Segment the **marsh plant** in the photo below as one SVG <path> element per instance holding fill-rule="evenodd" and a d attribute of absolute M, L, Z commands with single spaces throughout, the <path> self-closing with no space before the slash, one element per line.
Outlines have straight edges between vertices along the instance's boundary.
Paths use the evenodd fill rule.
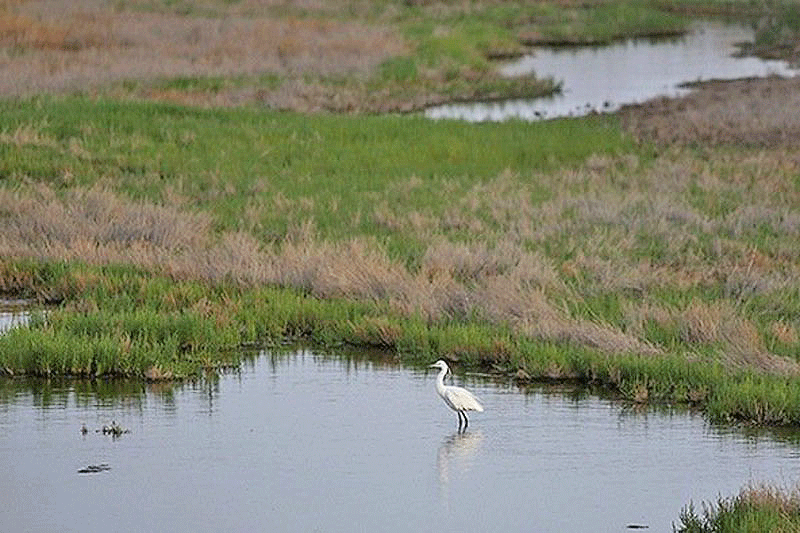
<path fill-rule="evenodd" d="M 736 496 L 729 498 L 721 498 L 714 504 L 702 504 L 700 512 L 692 505 L 687 506 L 681 513 L 678 524 L 672 528 L 678 533 L 731 533 L 744 531 L 761 532 L 795 532 L 799 530 L 800 514 L 800 500 L 797 489 L 784 489 L 772 486 L 748 486 Z"/>

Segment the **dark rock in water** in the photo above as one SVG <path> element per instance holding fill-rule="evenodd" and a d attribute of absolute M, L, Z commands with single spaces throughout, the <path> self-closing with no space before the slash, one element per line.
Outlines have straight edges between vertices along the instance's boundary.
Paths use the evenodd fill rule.
<path fill-rule="evenodd" d="M 78 473 L 84 474 L 91 473 L 98 473 L 112 469 L 107 463 L 103 463 L 98 465 L 89 465 L 86 467 L 79 470 L 78 469 Z"/>
<path fill-rule="evenodd" d="M 628 529 L 649 529 L 649 525 L 641 524 L 629 524 L 625 527 Z"/>

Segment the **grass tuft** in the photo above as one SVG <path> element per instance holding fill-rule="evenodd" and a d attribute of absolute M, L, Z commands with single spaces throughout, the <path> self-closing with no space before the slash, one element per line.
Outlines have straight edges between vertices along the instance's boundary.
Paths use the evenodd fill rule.
<path fill-rule="evenodd" d="M 700 514 L 691 504 L 682 510 L 675 531 L 679 533 L 723 533 L 767 531 L 777 533 L 788 533 L 800 530 L 800 496 L 797 489 L 785 490 L 770 486 L 763 485 L 746 487 L 737 496 L 730 498 L 720 498 L 716 504 L 703 504 Z"/>

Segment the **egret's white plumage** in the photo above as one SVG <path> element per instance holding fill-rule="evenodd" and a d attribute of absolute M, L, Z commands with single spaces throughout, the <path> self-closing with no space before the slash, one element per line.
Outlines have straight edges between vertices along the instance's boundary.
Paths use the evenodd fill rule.
<path fill-rule="evenodd" d="M 450 370 L 446 362 L 440 359 L 430 367 L 441 369 L 436 379 L 436 388 L 437 392 L 444 401 L 446 405 L 456 412 L 458 417 L 459 430 L 462 430 L 462 416 L 463 418 L 463 429 L 467 429 L 468 421 L 465 411 L 473 411 L 484 412 L 483 407 L 474 395 L 464 388 L 455 386 L 448 386 L 443 383 L 446 375 Z"/>

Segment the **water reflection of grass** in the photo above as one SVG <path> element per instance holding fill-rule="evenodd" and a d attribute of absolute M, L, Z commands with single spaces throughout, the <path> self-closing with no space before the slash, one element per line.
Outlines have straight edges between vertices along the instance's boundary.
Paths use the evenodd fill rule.
<path fill-rule="evenodd" d="M 139 413 L 145 410 L 148 399 L 158 398 L 158 405 L 166 409 L 175 409 L 175 388 L 182 385 L 171 382 L 162 382 L 145 384 L 139 379 L 108 379 L 90 380 L 60 377 L 55 376 L 45 380 L 38 377 L 7 379 L 0 380 L 0 408 L 29 400 L 32 406 L 43 409 L 49 409 L 55 406 L 74 406 L 82 410 L 93 411 L 99 407 L 103 409 L 114 408 Z"/>

